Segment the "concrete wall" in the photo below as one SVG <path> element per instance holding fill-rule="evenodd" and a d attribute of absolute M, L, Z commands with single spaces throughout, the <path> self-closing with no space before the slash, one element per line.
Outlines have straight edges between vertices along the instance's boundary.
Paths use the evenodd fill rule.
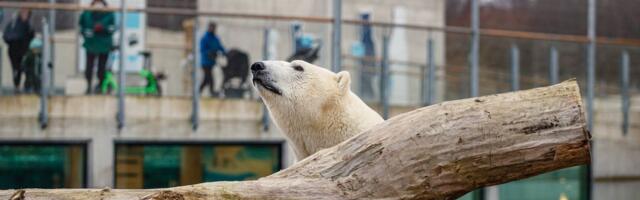
<path fill-rule="evenodd" d="M 125 111 L 126 124 L 124 129 L 118 131 L 116 121 L 117 99 L 113 96 L 54 96 L 49 99 L 49 126 L 45 129 L 41 129 L 38 122 L 39 104 L 39 97 L 32 95 L 19 95 L 15 96 L 0 96 L 0 141 L 88 141 L 88 187 L 113 187 L 114 168 L 113 164 L 114 140 L 150 141 L 284 141 L 285 139 L 274 124 L 270 124 L 270 129 L 266 132 L 262 130 L 262 121 L 263 110 L 262 105 L 258 101 L 248 100 L 229 100 L 205 98 L 201 98 L 200 124 L 197 131 L 193 131 L 190 121 L 191 109 L 191 99 L 187 97 L 165 97 L 161 98 L 128 96 L 125 101 L 126 113 Z M 296 161 L 289 147 L 284 144 L 284 168 Z M 411 106 L 391 108 L 391 115 L 395 115 L 412 110 Z"/>
<path fill-rule="evenodd" d="M 113 178 L 114 140 L 163 141 L 213 141 L 238 140 L 242 141 L 279 140 L 285 140 L 274 127 L 270 132 L 261 132 L 262 105 L 255 101 L 202 99 L 201 119 L 198 131 L 192 131 L 189 119 L 191 111 L 191 100 L 187 98 L 162 98 L 128 97 L 126 101 L 126 116 L 127 124 L 123 130 L 117 131 L 115 118 L 116 110 L 116 98 L 109 96 L 56 96 L 50 98 L 49 109 L 50 122 L 47 129 L 40 129 L 37 118 L 39 110 L 39 100 L 37 96 L 21 95 L 19 96 L 0 96 L 0 140 L 73 141 L 89 141 L 88 179 L 90 187 L 113 187 Z M 294 160 L 285 144 L 284 162 L 286 167 Z"/>
<path fill-rule="evenodd" d="M 622 112 L 620 96 L 611 96 L 604 98 L 600 98 L 595 101 L 594 128 L 592 132 L 593 138 L 593 145 L 594 199 L 626 199 L 630 200 L 640 198 L 640 108 L 640 96 L 633 97 L 631 101 L 631 107 L 629 119 L 630 126 L 627 135 L 623 135 L 621 127 L 622 121 Z"/>

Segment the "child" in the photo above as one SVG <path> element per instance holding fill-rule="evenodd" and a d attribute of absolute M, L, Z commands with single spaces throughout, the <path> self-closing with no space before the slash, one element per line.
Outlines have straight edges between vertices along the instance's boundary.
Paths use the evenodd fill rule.
<path fill-rule="evenodd" d="M 40 81 L 42 58 L 42 40 L 38 38 L 34 38 L 30 43 L 29 48 L 23 59 L 21 63 L 22 68 L 25 70 L 26 77 L 25 88 L 25 93 L 36 93 L 40 90 L 41 80 Z"/>

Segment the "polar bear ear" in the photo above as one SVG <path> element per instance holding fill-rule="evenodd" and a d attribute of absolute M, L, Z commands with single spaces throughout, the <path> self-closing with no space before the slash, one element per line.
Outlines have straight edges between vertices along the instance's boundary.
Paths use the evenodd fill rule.
<path fill-rule="evenodd" d="M 341 71 L 336 75 L 337 77 L 337 81 L 339 90 L 344 94 L 350 90 L 350 82 L 351 80 L 350 73 L 346 71 Z"/>

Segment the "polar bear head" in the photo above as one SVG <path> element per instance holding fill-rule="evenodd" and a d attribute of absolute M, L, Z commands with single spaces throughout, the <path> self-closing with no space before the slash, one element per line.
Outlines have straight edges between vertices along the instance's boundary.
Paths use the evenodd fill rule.
<path fill-rule="evenodd" d="M 383 121 L 381 117 L 350 90 L 350 76 L 348 72 L 334 73 L 324 68 L 302 61 L 287 62 L 283 61 L 263 61 L 254 63 L 251 67 L 254 83 L 276 124 L 288 139 L 299 161 L 300 160 L 322 149 L 333 146 Z"/>
<path fill-rule="evenodd" d="M 259 93 L 269 106 L 285 106 L 294 109 L 300 110 L 301 108 L 310 109 L 316 114 L 320 111 L 326 110 L 340 100 L 344 96 L 349 95 L 350 91 L 350 74 L 345 71 L 336 74 L 324 68 L 303 61 L 297 60 L 292 62 L 278 61 L 267 61 L 257 62 L 251 65 L 251 69 L 253 76 L 253 82 Z M 286 108 L 279 108 L 283 110 Z"/>

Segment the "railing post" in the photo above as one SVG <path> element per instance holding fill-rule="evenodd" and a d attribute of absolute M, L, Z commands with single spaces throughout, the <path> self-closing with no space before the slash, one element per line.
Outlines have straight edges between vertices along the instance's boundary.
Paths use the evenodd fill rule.
<path fill-rule="evenodd" d="M 388 119 L 389 115 L 389 100 L 388 95 L 389 69 L 388 53 L 389 43 L 389 36 L 384 34 L 383 39 L 383 45 L 381 65 L 380 82 L 380 100 L 382 107 L 382 116 L 384 119 Z"/>
<path fill-rule="evenodd" d="M 550 84 L 557 84 L 559 81 L 559 73 L 558 58 L 558 54 L 557 50 L 555 46 L 551 46 L 550 49 L 550 61 L 549 76 Z"/>
<path fill-rule="evenodd" d="M 3 63 L 2 55 L 4 55 L 3 49 L 4 49 L 2 45 L 0 45 L 0 95 L 3 95 L 4 90 L 2 82 L 3 70 L 4 68 L 2 63 Z"/>
<path fill-rule="evenodd" d="M 332 52 L 331 50 L 332 56 L 332 71 L 337 72 L 341 71 L 341 27 L 342 23 L 341 19 L 342 11 L 342 0 L 333 0 L 333 27 L 332 48 Z"/>
<path fill-rule="evenodd" d="M 51 69 L 51 73 L 49 83 L 52 89 L 52 91 L 55 91 L 55 74 L 53 70 L 55 69 L 54 64 L 55 66 L 55 44 L 53 40 L 50 43 L 50 60 L 49 62 L 52 67 Z M 55 37 L 56 27 L 56 9 L 50 8 L 48 13 L 49 17 L 49 24 L 50 32 L 49 32 L 52 39 Z M 49 4 L 51 5 L 55 5 L 57 0 L 49 0 Z"/>
<path fill-rule="evenodd" d="M 475 97 L 479 95 L 479 35 L 479 26 L 480 22 L 479 15 L 479 0 L 471 0 L 471 47 L 469 59 L 470 59 L 470 93 L 471 97 Z"/>
<path fill-rule="evenodd" d="M 588 37 L 589 41 L 588 46 L 587 63 L 588 67 L 587 74 L 587 96 L 588 130 L 593 132 L 594 122 L 594 105 L 595 87 L 596 49 L 596 0 L 588 0 Z M 587 165 L 587 169 L 588 173 L 587 177 L 588 187 L 587 199 L 593 199 L 593 170 L 591 165 Z M 592 153 L 591 155 L 591 160 L 594 160 Z M 591 147 L 593 148 L 593 142 L 591 142 Z"/>
<path fill-rule="evenodd" d="M 435 94 L 435 72 L 436 70 L 434 56 L 434 49 L 433 38 L 429 37 L 427 41 L 427 69 L 428 67 L 427 74 L 427 94 L 426 98 L 425 105 L 430 105 L 434 103 L 435 102 L 434 98 Z M 425 86 L 423 83 L 423 87 Z"/>
<path fill-rule="evenodd" d="M 50 73 L 49 71 L 48 64 L 51 58 L 50 55 L 50 42 L 51 42 L 49 26 L 45 18 L 42 21 L 42 39 L 43 43 L 42 52 L 41 62 L 40 87 L 40 110 L 38 118 L 39 119 L 39 123 L 42 129 L 46 128 L 48 124 L 48 97 L 49 77 Z"/>
<path fill-rule="evenodd" d="M 125 125 L 125 106 L 124 99 L 125 93 L 124 95 L 125 89 L 125 60 L 126 56 L 125 47 L 126 44 L 125 39 L 126 36 L 125 31 L 126 25 L 125 27 L 126 19 L 126 0 L 121 0 L 120 21 L 119 27 L 120 31 L 119 42 L 119 62 L 118 89 L 117 93 L 118 103 L 118 109 L 116 117 L 117 119 L 117 127 L 120 132 Z"/>
<path fill-rule="evenodd" d="M 595 93 L 595 80 L 596 44 L 596 15 L 595 0 L 589 0 L 588 15 L 588 37 L 589 41 L 588 45 L 587 62 L 587 93 L 588 115 L 588 126 L 590 131 L 593 131 L 593 101 Z"/>
<path fill-rule="evenodd" d="M 512 44 L 511 47 L 511 89 L 512 91 L 516 91 L 520 89 L 520 84 L 519 86 L 520 79 L 520 75 L 519 77 L 520 71 L 519 48 L 516 44 Z"/>
<path fill-rule="evenodd" d="M 268 60 L 272 59 L 272 55 L 270 54 L 269 47 L 269 37 L 271 33 L 271 29 L 267 28 L 264 32 L 263 39 L 263 60 Z M 263 124 L 262 130 L 265 132 L 269 131 L 270 126 L 269 125 L 270 123 L 269 112 L 264 102 L 262 106 L 263 111 L 262 120 L 262 126 Z"/>
<path fill-rule="evenodd" d="M 630 63 L 629 54 L 627 50 L 622 51 L 621 64 L 621 76 L 622 108 L 623 120 L 622 125 L 622 129 L 623 135 L 627 135 L 629 127 L 629 112 L 630 106 L 629 83 L 630 79 L 629 74 L 629 68 Z"/>
<path fill-rule="evenodd" d="M 198 129 L 199 123 L 199 113 L 200 97 L 198 85 L 198 71 L 201 64 L 199 50 L 199 34 L 198 36 L 199 24 L 198 17 L 195 15 L 194 20 L 192 38 L 193 36 L 192 43 L 192 55 L 193 61 L 191 77 L 192 81 L 192 112 L 191 116 L 192 130 L 195 131 Z"/>

